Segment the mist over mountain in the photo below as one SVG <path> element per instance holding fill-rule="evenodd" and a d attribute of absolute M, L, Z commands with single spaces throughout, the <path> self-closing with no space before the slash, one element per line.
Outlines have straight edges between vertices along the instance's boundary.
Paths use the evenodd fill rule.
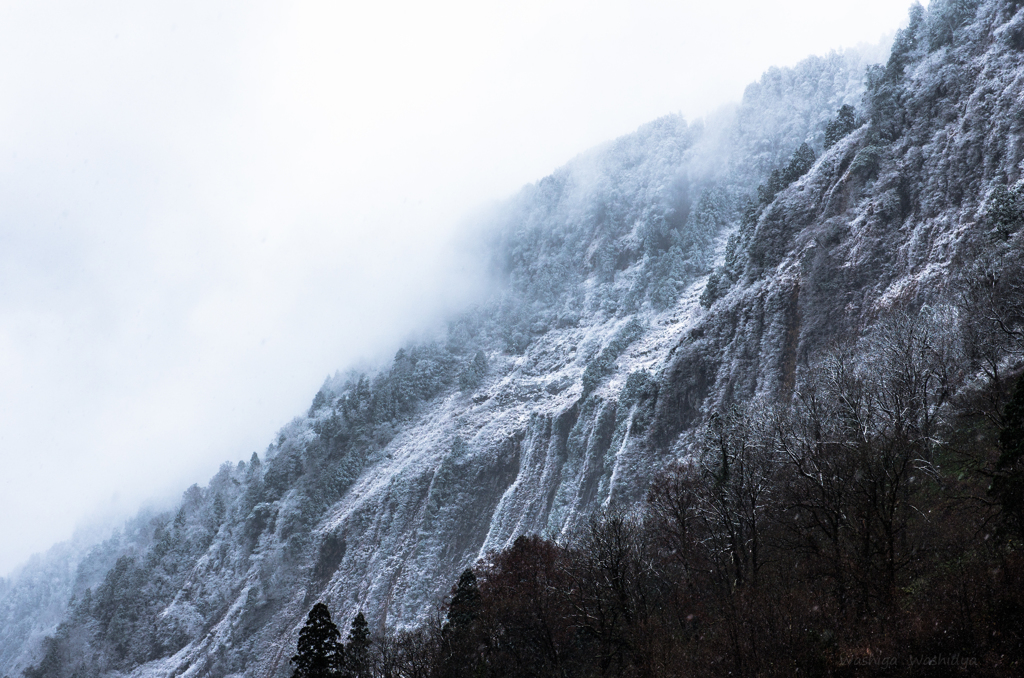
<path fill-rule="evenodd" d="M 343 628 L 361 610 L 375 634 L 429 622 L 463 569 L 531 534 L 564 543 L 599 514 L 641 505 L 658 474 L 695 454 L 699 433 L 718 414 L 753 403 L 789 403 L 816 381 L 825 354 L 839 345 L 854 346 L 901 317 L 922 318 L 951 342 L 979 346 L 988 316 L 982 304 L 963 303 L 987 283 L 1000 293 L 1006 332 L 984 334 L 990 357 L 965 358 L 934 416 L 989 390 L 1000 407 L 1021 367 L 1022 237 L 1024 210 L 1024 7 L 1010 0 L 934 0 L 926 10 L 915 4 L 883 64 L 853 50 L 808 58 L 792 68 L 773 68 L 748 87 L 740 104 L 697 122 L 671 114 L 584 153 L 479 217 L 476 231 L 495 287 L 485 302 L 450 319 L 444 336 L 408 344 L 376 371 L 337 373 L 312 397 L 311 405 L 247 462 L 224 465 L 205 487 L 190 486 L 172 511 L 142 513 L 101 543 L 60 544 L 0 583 L 0 675 L 57 676 L 288 676 L 299 632 L 313 603 L 326 602 Z"/>

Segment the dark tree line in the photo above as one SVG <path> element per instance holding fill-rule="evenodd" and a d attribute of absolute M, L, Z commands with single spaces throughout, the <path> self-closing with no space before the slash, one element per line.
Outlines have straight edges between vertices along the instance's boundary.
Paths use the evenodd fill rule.
<path fill-rule="evenodd" d="M 526 535 L 465 572 L 453 588 L 445 612 L 417 630 L 374 639 L 367 657 L 367 675 L 394 678 L 481 676 L 776 676 L 919 675 L 923 661 L 936 661 L 935 675 L 1019 676 L 1024 665 L 1024 381 L 1020 371 L 1022 313 L 999 289 L 962 306 L 893 314 L 860 343 L 835 348 L 809 366 L 793 398 L 785 402 L 750 402 L 720 409 L 694 436 L 687 454 L 658 475 L 641 506 L 628 513 L 605 513 L 561 543 Z"/>

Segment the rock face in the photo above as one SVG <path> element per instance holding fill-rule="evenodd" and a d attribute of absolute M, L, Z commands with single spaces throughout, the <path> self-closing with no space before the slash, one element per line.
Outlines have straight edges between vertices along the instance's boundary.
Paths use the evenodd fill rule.
<path fill-rule="evenodd" d="M 1024 118 L 1024 10 L 1011 1 L 934 0 L 927 12 L 916 5 L 886 64 L 870 66 L 856 53 L 809 59 L 792 69 L 773 69 L 748 89 L 740 106 L 699 125 L 668 116 L 578 158 L 501 206 L 481 228 L 501 289 L 490 303 L 452 320 L 445 339 L 407 347 L 375 375 L 338 376 L 325 383 L 307 414 L 287 425 L 261 459 L 222 468 L 206 488 L 190 487 L 176 513 L 136 520 L 128 531 L 81 554 L 64 556 L 51 593 L 37 595 L 39 565 L 31 565 L 0 588 L 1 673 L 58 676 L 84 674 L 285 676 L 304 617 L 316 601 L 327 601 L 341 627 L 361 608 L 373 627 L 410 626 L 429 615 L 465 566 L 527 532 L 562 538 L 598 510 L 628 506 L 642 499 L 652 474 L 687 451 L 688 435 L 710 411 L 752 398 L 783 399 L 799 388 L 816 354 L 836 341 L 855 338 L 893 309 L 916 311 L 950 296 L 956 281 L 1019 269 Z M 27 619 L 49 620 L 51 637 L 39 643 L 44 626 Z M 856 117 L 836 115 L 843 105 L 854 106 Z"/>

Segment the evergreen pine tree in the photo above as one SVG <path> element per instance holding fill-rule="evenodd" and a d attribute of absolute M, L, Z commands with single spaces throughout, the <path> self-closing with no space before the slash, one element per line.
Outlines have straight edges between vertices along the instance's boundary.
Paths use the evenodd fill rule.
<path fill-rule="evenodd" d="M 719 284 L 719 288 L 727 287 L 739 279 L 743 264 L 741 260 L 740 243 L 740 234 L 734 233 L 729 239 L 726 248 L 724 265 L 720 268 L 722 279 Z"/>
<path fill-rule="evenodd" d="M 715 269 L 710 275 L 705 288 L 701 296 L 699 301 L 702 307 L 708 309 L 716 301 L 719 296 L 721 282 L 722 277 L 719 269 Z"/>
<path fill-rule="evenodd" d="M 455 631 L 470 626 L 478 615 L 479 611 L 481 598 L 480 593 L 475 575 L 471 569 L 466 569 L 462 574 L 452 593 L 452 598 L 447 612 L 445 628 Z"/>
<path fill-rule="evenodd" d="M 481 596 L 476 577 L 471 569 L 466 569 L 460 577 L 457 584 L 453 587 L 446 617 L 442 630 L 442 655 L 437 678 L 461 678 L 465 676 L 484 675 L 485 672 L 478 649 L 482 640 L 475 623 L 481 612 Z"/>
<path fill-rule="evenodd" d="M 784 186 L 787 186 L 798 179 L 809 171 L 813 165 L 816 159 L 814 152 L 807 143 L 802 143 L 794 153 L 789 162 L 783 175 Z"/>
<path fill-rule="evenodd" d="M 765 205 L 770 204 L 781 190 L 786 187 L 783 177 L 783 173 L 778 169 L 773 169 L 766 182 L 758 186 L 757 190 L 759 203 Z"/>
<path fill-rule="evenodd" d="M 370 655 L 369 650 L 371 642 L 368 624 L 363 614 L 359 612 L 353 620 L 345 647 L 345 662 L 346 674 L 354 678 L 364 678 L 370 675 Z"/>
<path fill-rule="evenodd" d="M 345 650 L 339 641 L 340 632 L 332 621 L 327 606 L 322 603 L 317 603 L 310 612 L 305 625 L 300 632 L 297 647 L 297 654 L 291 658 L 291 663 L 296 666 L 291 678 L 338 678 L 341 674 Z"/>
<path fill-rule="evenodd" d="M 850 133 L 856 128 L 855 109 L 849 105 L 843 105 L 837 112 L 837 117 L 830 121 L 826 127 L 824 138 L 824 148 L 828 149 Z"/>

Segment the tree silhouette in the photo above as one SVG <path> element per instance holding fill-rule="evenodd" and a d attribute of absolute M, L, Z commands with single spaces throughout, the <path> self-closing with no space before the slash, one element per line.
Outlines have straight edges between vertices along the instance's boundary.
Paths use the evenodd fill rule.
<path fill-rule="evenodd" d="M 344 657 L 344 649 L 339 641 L 340 633 L 337 627 L 332 621 L 327 606 L 322 603 L 317 603 L 310 612 L 305 625 L 300 632 L 297 647 L 297 654 L 291 658 L 291 663 L 296 666 L 292 678 L 336 678 L 340 676 Z"/>
<path fill-rule="evenodd" d="M 352 623 L 345 647 L 345 666 L 347 675 L 356 678 L 363 678 L 370 675 L 370 659 L 369 650 L 371 641 L 368 624 L 363 614 L 359 611 Z"/>
<path fill-rule="evenodd" d="M 446 627 L 452 630 L 462 629 L 469 626 L 475 620 L 479 613 L 480 603 L 480 593 L 475 575 L 471 569 L 465 569 L 453 591 L 451 601 L 447 612 Z"/>

